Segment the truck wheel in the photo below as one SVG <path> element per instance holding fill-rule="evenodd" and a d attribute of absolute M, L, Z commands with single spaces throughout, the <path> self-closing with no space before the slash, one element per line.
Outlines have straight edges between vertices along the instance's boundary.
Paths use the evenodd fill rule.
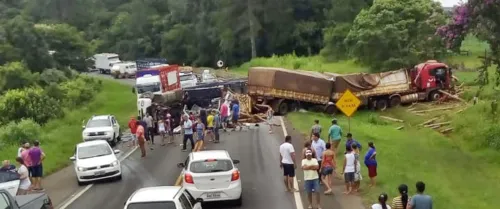
<path fill-rule="evenodd" d="M 337 109 L 335 105 L 336 104 L 332 104 L 328 105 L 325 109 L 325 113 L 331 115 L 337 113 Z"/>
<path fill-rule="evenodd" d="M 291 102 L 290 105 L 290 111 L 297 111 L 299 108 L 299 106 L 297 102 Z"/>
<path fill-rule="evenodd" d="M 378 101 L 377 99 L 376 106 L 376 110 L 383 111 L 386 109 L 387 109 L 388 105 L 388 103 L 386 99 L 379 99 Z"/>
<path fill-rule="evenodd" d="M 440 99 L 441 98 L 441 94 L 437 91 L 433 91 L 431 92 L 430 92 L 428 97 L 429 101 L 436 101 Z"/>
<path fill-rule="evenodd" d="M 288 104 L 284 101 L 282 101 L 279 106 L 278 111 L 279 114 L 282 115 L 286 115 L 288 113 L 289 109 Z"/>
<path fill-rule="evenodd" d="M 390 107 L 396 107 L 400 105 L 401 103 L 401 98 L 398 96 L 393 96 L 390 100 Z"/>

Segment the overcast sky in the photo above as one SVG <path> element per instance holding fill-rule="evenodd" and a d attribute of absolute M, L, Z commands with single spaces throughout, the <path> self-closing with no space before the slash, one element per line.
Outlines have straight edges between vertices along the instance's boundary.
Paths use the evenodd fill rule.
<path fill-rule="evenodd" d="M 458 4 L 461 0 L 438 0 L 436 1 L 441 2 L 441 4 L 445 7 L 453 7 L 453 6 Z M 463 2 L 467 2 L 467 0 L 462 0 Z"/>

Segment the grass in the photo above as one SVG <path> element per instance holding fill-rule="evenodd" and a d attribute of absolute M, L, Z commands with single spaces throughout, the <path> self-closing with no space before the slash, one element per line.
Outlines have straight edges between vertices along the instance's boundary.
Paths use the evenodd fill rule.
<path fill-rule="evenodd" d="M 81 141 L 82 125 L 82 121 L 87 120 L 93 115 L 106 114 L 112 114 L 116 116 L 121 127 L 125 127 L 131 115 L 135 114 L 136 97 L 130 93 L 130 87 L 120 83 L 108 80 L 103 80 L 103 88 L 90 103 L 83 105 L 83 107 L 73 110 L 66 110 L 66 114 L 64 118 L 52 120 L 42 127 L 42 135 L 40 136 L 41 146 L 47 156 L 44 162 L 44 171 L 45 175 L 52 173 L 70 164 L 69 157 L 73 155 L 75 145 Z M 0 159 L 11 159 L 11 162 L 15 162 L 13 158 L 16 156 L 18 146 L 11 146 L 9 147 L 2 147 L 0 155 Z"/>
<path fill-rule="evenodd" d="M 490 106 L 491 100 L 499 95 L 496 87 L 490 84 L 479 94 L 480 102 L 458 113 L 464 106 L 449 110 L 432 112 L 419 116 L 409 112 L 407 107 L 394 108 L 382 113 L 361 110 L 356 113 L 351 120 L 351 131 L 356 139 L 362 143 L 366 153 L 367 141 L 373 141 L 378 149 L 379 173 L 377 189 L 368 190 L 365 186 L 362 195 L 366 205 L 374 203 L 381 192 L 387 192 L 391 198 L 397 196 L 397 188 L 399 184 L 404 183 L 410 187 L 410 193 L 415 194 L 415 181 L 424 181 L 427 185 L 427 193 L 433 196 L 436 208 L 448 209 L 463 208 L 470 208 L 481 209 L 493 208 L 500 203 L 496 196 L 496 188 L 500 188 L 500 182 L 495 180 L 500 174 L 500 154 L 497 150 L 486 147 L 487 138 L 500 145 L 500 123 L 496 116 L 492 115 Z M 364 72 L 368 70 L 351 61 L 345 61 L 333 63 L 327 63 L 320 57 L 296 57 L 292 55 L 287 56 L 255 59 L 232 70 L 243 75 L 250 66 L 266 66 L 342 73 L 359 72 Z M 470 55 L 455 55 L 441 61 L 450 64 L 462 64 L 467 68 L 475 69 L 481 65 L 481 61 L 476 57 L 483 55 L 488 45 L 469 35 L 463 43 L 462 50 L 470 51 Z M 331 116 L 317 113 L 297 113 L 290 113 L 287 117 L 297 129 L 304 133 L 309 133 L 313 121 L 318 118 L 322 126 L 326 129 L 330 126 Z M 474 96 L 478 88 L 474 83 L 477 73 L 473 71 L 454 71 L 455 75 L 467 85 L 462 98 L 469 100 Z M 431 129 L 417 126 L 421 123 L 436 116 L 441 116 L 440 122 L 449 121 L 454 129 L 451 134 L 445 135 Z M 387 116 L 404 120 L 404 123 L 387 122 L 381 119 L 380 115 Z M 339 122 L 346 133 L 348 128 L 348 120 L 342 115 L 338 115 Z M 418 108 L 426 109 L 437 108 L 430 104 L 418 104 Z M 494 70 L 490 67 L 490 76 L 494 77 Z M 363 173 L 367 179 L 367 170 L 364 166 Z M 403 125 L 405 129 L 397 130 L 395 128 Z M 344 158 L 339 156 L 339 163 Z"/>

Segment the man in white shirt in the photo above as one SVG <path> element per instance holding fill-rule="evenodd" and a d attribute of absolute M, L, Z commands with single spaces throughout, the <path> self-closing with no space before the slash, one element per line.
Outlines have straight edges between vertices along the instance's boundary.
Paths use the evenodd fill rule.
<path fill-rule="evenodd" d="M 193 125 L 191 121 L 188 117 L 187 115 L 183 115 L 182 120 L 182 125 L 184 132 L 183 142 L 183 146 L 182 151 L 185 152 L 186 150 L 186 144 L 188 139 L 190 140 L 191 144 L 191 150 L 195 149 L 194 148 L 193 131 Z"/>
<path fill-rule="evenodd" d="M 316 208 L 321 208 L 320 203 L 320 197 L 319 192 L 320 188 L 319 177 L 317 171 L 319 168 L 319 164 L 317 160 L 318 159 L 312 158 L 312 150 L 307 149 L 305 153 L 306 157 L 306 158 L 302 160 L 302 163 L 301 163 L 304 174 L 304 185 L 307 195 L 309 204 L 308 208 L 312 208 L 312 196 L 314 192 L 316 195 L 316 200 L 317 204 Z"/>
<path fill-rule="evenodd" d="M 144 119 L 147 125 L 146 136 L 147 134 L 146 139 L 149 139 L 149 143 L 154 145 L 154 120 L 152 116 L 148 113 Z"/>
<path fill-rule="evenodd" d="M 347 147 L 347 151 L 345 155 L 343 169 L 346 190 L 343 194 L 350 194 L 352 191 L 354 183 L 355 177 L 355 173 L 357 172 L 357 168 L 356 167 L 357 161 L 351 147 Z"/>
<path fill-rule="evenodd" d="M 286 190 L 291 192 L 294 191 L 299 191 L 294 188 L 293 184 L 293 180 L 295 176 L 295 167 L 296 169 L 295 160 L 295 151 L 293 146 L 291 143 L 291 136 L 286 136 L 285 138 L 285 142 L 281 145 L 280 146 L 280 166 L 283 170 L 284 176 L 284 181 L 286 188 Z"/>

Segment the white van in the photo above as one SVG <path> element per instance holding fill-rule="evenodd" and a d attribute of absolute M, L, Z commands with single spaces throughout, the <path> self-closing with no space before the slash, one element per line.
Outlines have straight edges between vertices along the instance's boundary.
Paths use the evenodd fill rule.
<path fill-rule="evenodd" d="M 111 69 L 111 74 L 116 78 L 131 78 L 135 77 L 135 74 L 137 70 L 137 67 L 135 62 L 121 62 L 123 63 L 114 64 L 112 68 Z"/>
<path fill-rule="evenodd" d="M 95 68 L 102 74 L 109 74 L 111 73 L 111 69 L 113 66 L 114 65 L 121 62 L 121 61 L 118 54 L 108 53 L 101 53 L 103 54 L 98 54 L 94 55 L 95 64 Z"/>

